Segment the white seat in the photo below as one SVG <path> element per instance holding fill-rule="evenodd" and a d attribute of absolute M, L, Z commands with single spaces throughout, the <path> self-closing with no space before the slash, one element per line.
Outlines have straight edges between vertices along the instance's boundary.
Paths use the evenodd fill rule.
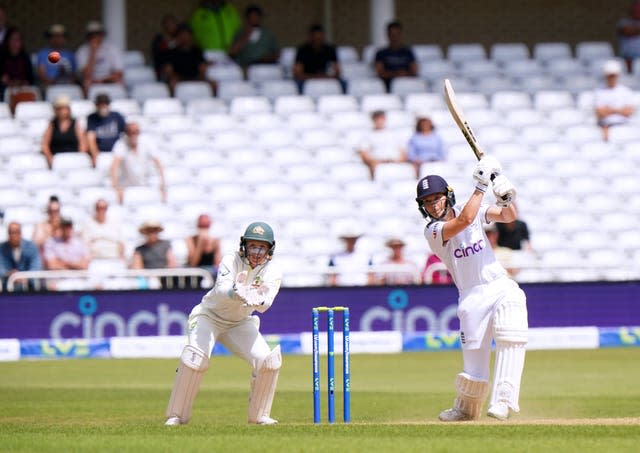
<path fill-rule="evenodd" d="M 125 68 L 125 70 L 132 67 L 142 66 L 145 64 L 145 60 L 144 53 L 139 50 L 125 50 L 123 57 Z"/>
<path fill-rule="evenodd" d="M 313 180 L 311 181 L 304 181 L 299 184 L 297 193 L 303 200 L 310 201 L 316 201 L 322 199 L 338 198 L 343 197 L 344 194 L 340 188 L 335 185 L 328 185 L 325 181 Z"/>
<path fill-rule="evenodd" d="M 282 67 L 278 64 L 256 64 L 248 66 L 247 70 L 247 80 L 255 84 L 261 84 L 267 81 L 278 80 L 282 80 L 284 77 L 284 72 Z"/>
<path fill-rule="evenodd" d="M 556 58 L 546 62 L 546 72 L 555 77 L 570 77 L 574 75 L 580 74 L 585 72 L 585 67 L 581 61 L 571 58 Z"/>
<path fill-rule="evenodd" d="M 18 136 L 21 134 L 20 123 L 12 118 L 10 117 L 8 118 L 0 118 L 0 139 L 5 137 Z M 0 149 L 0 155 L 4 150 Z"/>
<path fill-rule="evenodd" d="M 53 156 L 52 165 L 52 170 L 57 172 L 80 169 L 88 169 L 92 167 L 92 163 L 89 154 L 80 152 L 69 152 L 65 153 L 58 153 Z"/>
<path fill-rule="evenodd" d="M 378 50 L 378 46 L 374 44 L 367 44 L 362 48 L 361 59 L 362 61 L 367 63 L 369 64 L 373 64 L 375 59 L 375 56 Z"/>
<path fill-rule="evenodd" d="M 313 149 L 314 148 L 331 146 L 338 145 L 339 141 L 338 137 L 334 134 L 324 129 L 312 129 L 300 132 L 300 142 L 301 146 L 306 147 Z"/>
<path fill-rule="evenodd" d="M 341 183 L 345 183 L 355 181 L 366 181 L 370 179 L 370 174 L 368 169 L 362 162 L 350 162 L 329 166 L 328 176 L 330 180 Z"/>
<path fill-rule="evenodd" d="M 0 100 L 0 118 L 11 118 L 11 112 L 9 106 L 6 102 L 1 102 Z"/>
<path fill-rule="evenodd" d="M 312 129 L 316 129 L 321 128 L 325 126 L 326 120 L 320 113 L 314 112 L 301 112 L 297 114 L 289 116 L 286 122 L 287 126 L 295 131 L 300 131 Z"/>
<path fill-rule="evenodd" d="M 183 166 L 166 166 L 164 169 L 164 177 L 165 181 L 168 186 L 179 186 L 184 184 L 188 184 L 194 176 L 194 172 L 192 168 Z"/>
<path fill-rule="evenodd" d="M 123 74 L 123 77 L 125 85 L 130 88 L 137 84 L 143 83 L 156 82 L 156 74 L 154 69 L 150 66 L 138 65 L 140 66 L 129 67 L 125 67 Z"/>
<path fill-rule="evenodd" d="M 181 132 L 177 132 L 166 135 L 165 143 L 168 148 L 174 152 L 181 152 L 204 148 L 209 145 L 209 141 L 204 134 L 193 131 L 185 131 Z M 188 153 L 184 156 L 188 158 Z"/>
<path fill-rule="evenodd" d="M 342 87 L 340 83 L 335 79 L 309 79 L 303 84 L 302 94 L 310 97 L 316 99 L 324 95 L 332 95 L 343 94 Z"/>
<path fill-rule="evenodd" d="M 447 51 L 447 59 L 455 63 L 459 63 L 472 60 L 484 60 L 488 57 L 486 51 L 482 44 L 478 43 L 453 43 L 448 46 Z"/>
<path fill-rule="evenodd" d="M 284 120 L 281 116 L 274 113 L 266 112 L 258 112 L 260 113 L 249 114 L 245 116 L 243 122 L 236 120 L 237 125 L 233 127 L 243 127 L 250 126 L 253 131 L 263 131 L 271 129 L 279 129 L 284 128 L 286 124 Z"/>
<path fill-rule="evenodd" d="M 425 60 L 420 62 L 418 68 L 418 76 L 428 80 L 433 86 L 434 81 L 438 81 L 443 78 L 450 76 L 457 73 L 454 63 L 448 60 Z"/>
<path fill-rule="evenodd" d="M 575 75 L 559 77 L 558 80 L 558 88 L 564 90 L 571 92 L 575 96 L 584 91 L 591 91 L 597 89 L 600 83 L 599 77 L 587 74 L 575 74 Z"/>
<path fill-rule="evenodd" d="M 560 135 L 557 129 L 551 125 L 535 124 L 522 127 L 518 133 L 518 140 L 525 144 L 532 145 L 532 146 L 544 143 L 553 143 L 558 141 Z"/>
<path fill-rule="evenodd" d="M 376 75 L 370 63 L 355 61 L 351 62 L 341 63 L 340 68 L 340 73 L 342 78 L 348 81 L 355 79 L 364 79 L 374 77 Z"/>
<path fill-rule="evenodd" d="M 571 58 L 572 56 L 571 48 L 569 44 L 565 42 L 539 42 L 533 45 L 533 57 L 540 61 L 546 62 L 553 59 L 560 58 Z"/>
<path fill-rule="evenodd" d="M 381 94 L 386 93 L 386 88 L 383 81 L 376 77 L 367 77 L 365 78 L 350 79 L 347 84 L 347 88 L 346 93 L 357 98 L 360 98 L 366 95 Z"/>
<path fill-rule="evenodd" d="M 296 146 L 279 147 L 268 150 L 269 158 L 274 165 L 278 165 L 282 167 L 287 167 L 291 165 L 308 162 L 313 158 L 313 154 L 311 151 L 296 145 Z"/>
<path fill-rule="evenodd" d="M 224 80 L 218 82 L 217 97 L 226 102 L 229 102 L 237 97 L 251 97 L 257 95 L 257 88 L 250 82 L 242 80 Z"/>
<path fill-rule="evenodd" d="M 404 100 L 404 110 L 417 114 L 422 113 L 428 114 L 435 110 L 439 110 L 446 109 L 446 105 L 441 94 L 439 93 L 411 93 L 406 96 Z"/>
<path fill-rule="evenodd" d="M 94 100 L 98 94 L 107 94 L 112 101 L 116 99 L 124 99 L 128 98 L 128 95 L 126 89 L 123 84 L 109 83 L 99 84 L 92 84 L 89 88 L 87 94 L 87 99 Z"/>
<path fill-rule="evenodd" d="M 474 90 L 482 94 L 489 96 L 498 91 L 507 91 L 516 89 L 515 83 L 509 78 L 504 76 L 496 75 L 487 77 L 483 76 L 477 79 L 474 84 Z"/>
<path fill-rule="evenodd" d="M 537 110 L 524 108 L 526 109 L 518 109 L 510 110 L 504 117 L 505 124 L 512 127 L 519 128 L 526 126 L 543 124 L 545 118 L 542 112 Z M 551 124 L 555 124 L 553 121 Z"/>
<path fill-rule="evenodd" d="M 640 139 L 640 132 L 636 124 L 624 124 L 622 125 L 618 125 L 614 127 L 609 128 L 609 141 L 613 144 L 622 144 L 630 142 L 634 142 L 637 143 Z"/>
<path fill-rule="evenodd" d="M 559 141 L 555 142 L 547 142 L 535 144 L 533 154 L 538 158 L 546 162 L 553 162 L 554 160 L 575 158 L 576 153 L 576 149 L 573 145 Z"/>
<path fill-rule="evenodd" d="M 461 73 L 470 78 L 476 80 L 488 77 L 497 77 L 500 73 L 500 69 L 497 63 L 491 60 L 480 59 L 478 60 L 474 59 L 466 60 L 460 60 L 459 69 Z"/>
<path fill-rule="evenodd" d="M 184 111 L 181 101 L 175 98 L 148 98 L 142 101 L 142 112 L 145 117 L 155 117 L 167 115 L 183 115 Z"/>
<path fill-rule="evenodd" d="M 233 131 L 224 131 L 218 134 L 214 135 L 211 145 L 214 149 L 221 150 L 226 150 L 245 146 L 249 145 L 253 142 L 246 133 L 239 130 Z"/>
<path fill-rule="evenodd" d="M 226 113 L 228 109 L 226 104 L 223 100 L 216 98 L 207 98 L 203 99 L 194 99 L 187 101 L 186 108 L 186 114 L 191 117 L 198 117 L 204 114 L 219 113 Z"/>
<path fill-rule="evenodd" d="M 86 99 L 76 99 L 71 101 L 70 107 L 72 116 L 76 118 L 81 118 L 86 117 L 90 114 L 95 112 L 95 104 L 93 101 Z"/>
<path fill-rule="evenodd" d="M 377 110 L 387 111 L 390 110 L 401 110 L 403 106 L 401 98 L 394 94 L 369 94 L 363 96 L 360 102 L 360 109 L 364 112 L 371 113 Z"/>
<path fill-rule="evenodd" d="M 543 111 L 551 111 L 562 108 L 571 108 L 575 107 L 575 100 L 571 92 L 558 90 L 550 91 L 544 90 L 533 94 L 533 105 L 535 109 Z"/>
<path fill-rule="evenodd" d="M 576 44 L 576 58 L 585 62 L 596 59 L 610 58 L 614 57 L 614 50 L 610 42 L 606 41 L 581 41 Z"/>
<path fill-rule="evenodd" d="M 78 168 L 66 170 L 61 170 L 59 174 L 65 185 L 73 189 L 75 194 L 88 187 L 96 187 L 103 186 L 108 180 L 104 174 L 90 167 L 91 168 Z"/>
<path fill-rule="evenodd" d="M 79 100 L 84 99 L 84 94 L 81 87 L 76 84 L 58 84 L 56 85 L 50 85 L 46 90 L 45 100 L 49 102 L 53 103 L 57 97 L 63 95 L 68 97 L 72 100 Z"/>
<path fill-rule="evenodd" d="M 359 61 L 359 56 L 357 51 L 354 46 L 346 45 L 340 45 L 336 47 L 336 53 L 338 61 L 341 65 L 345 63 L 355 62 Z"/>
<path fill-rule="evenodd" d="M 500 125 L 489 125 L 476 128 L 477 132 L 476 135 L 481 144 L 486 144 L 487 149 L 499 143 L 507 143 L 516 139 L 514 130 L 508 127 Z"/>
<path fill-rule="evenodd" d="M 257 135 L 257 142 L 262 147 L 266 149 L 271 149 L 280 147 L 293 145 L 298 142 L 297 136 L 293 130 L 284 127 L 277 129 L 273 129 L 262 131 Z"/>
<path fill-rule="evenodd" d="M 244 75 L 241 67 L 234 63 L 228 64 L 216 64 L 208 66 L 206 72 L 206 78 L 209 80 L 214 80 L 219 83 L 221 82 L 234 81 L 240 81 L 244 80 Z"/>
<path fill-rule="evenodd" d="M 543 73 L 543 67 L 540 61 L 532 59 L 517 59 L 513 60 L 507 60 L 503 62 L 502 71 L 507 76 L 515 78 L 526 76 L 541 74 Z"/>
<path fill-rule="evenodd" d="M 18 188 L 0 188 L 0 199 L 2 202 L 3 209 L 6 209 L 11 206 L 26 206 L 30 205 L 31 200 L 29 194 L 22 189 Z M 7 223 L 6 216 L 4 223 Z"/>
<path fill-rule="evenodd" d="M 214 49 L 207 49 L 203 51 L 204 60 L 210 63 L 215 63 L 210 66 L 224 66 L 235 65 L 235 64 L 224 50 Z"/>
<path fill-rule="evenodd" d="M 386 127 L 391 129 L 406 128 L 415 129 L 416 123 L 416 115 L 411 112 L 409 112 L 402 110 L 391 110 L 386 113 Z"/>
<path fill-rule="evenodd" d="M 139 186 L 131 186 L 124 189 L 123 204 L 128 207 L 138 205 L 142 205 L 150 203 L 161 203 L 161 194 L 159 189 L 155 187 Z"/>
<path fill-rule="evenodd" d="M 148 82 L 144 83 L 140 83 L 131 87 L 131 98 L 135 99 L 142 105 L 146 100 L 156 98 L 170 98 L 170 93 L 167 84 L 163 82 Z"/>
<path fill-rule="evenodd" d="M 293 80 L 287 79 L 281 79 L 279 80 L 266 80 L 261 83 L 258 90 L 258 94 L 267 98 L 272 101 L 273 101 L 282 96 L 296 96 L 298 93 L 298 89 L 296 84 Z"/>
<path fill-rule="evenodd" d="M 505 42 L 503 43 L 494 43 L 490 46 L 489 53 L 490 59 L 500 64 L 520 60 L 526 60 L 530 58 L 530 54 L 529 49 L 525 43 L 521 42 Z"/>
<path fill-rule="evenodd" d="M 343 112 L 337 112 L 330 115 L 329 120 L 329 125 L 331 129 L 339 132 L 357 129 L 370 131 L 371 125 L 370 116 L 363 112 L 357 111 L 345 111 Z"/>
<path fill-rule="evenodd" d="M 286 220 L 300 218 L 309 215 L 309 209 L 306 203 L 302 203 L 298 200 L 288 199 L 277 199 L 275 200 L 267 200 L 265 203 L 265 211 L 267 216 L 271 215 L 275 218 Z"/>
<path fill-rule="evenodd" d="M 314 150 L 314 160 L 320 164 L 327 166 L 343 163 L 353 162 L 357 162 L 359 158 L 350 147 L 341 144 L 336 146 L 325 146 L 319 147 Z"/>
<path fill-rule="evenodd" d="M 375 172 L 375 181 L 384 183 L 401 180 L 416 180 L 415 169 L 411 163 L 384 163 L 377 166 Z"/>
<path fill-rule="evenodd" d="M 442 60 L 444 56 L 441 46 L 437 44 L 413 44 L 411 48 L 418 63 L 418 64 L 422 64 L 423 61 Z"/>
<path fill-rule="evenodd" d="M 490 101 L 491 107 L 496 110 L 503 111 L 518 109 L 528 109 L 534 107 L 530 95 L 519 91 L 500 91 L 495 93 L 491 96 Z"/>
<path fill-rule="evenodd" d="M 334 94 L 336 95 L 324 95 L 317 98 L 317 111 L 322 114 L 332 114 L 338 112 L 346 112 L 359 110 L 358 100 L 353 95 Z"/>
<path fill-rule="evenodd" d="M 225 113 L 206 113 L 194 118 L 196 122 L 196 128 L 201 131 L 207 133 L 213 133 L 238 129 L 241 127 L 241 122 L 236 118 Z"/>
<path fill-rule="evenodd" d="M 316 165 L 308 162 L 303 163 L 291 165 L 285 168 L 286 180 L 292 183 L 305 182 L 312 180 L 316 180 L 324 176 L 324 171 Z"/>
<path fill-rule="evenodd" d="M 179 114 L 168 114 L 168 113 L 161 116 L 154 117 L 152 123 L 148 126 L 147 130 L 163 135 L 169 135 L 177 133 L 190 131 L 194 129 L 195 125 L 192 118 Z"/>
<path fill-rule="evenodd" d="M 134 99 L 116 99 L 111 101 L 110 108 L 111 110 L 119 113 L 126 117 L 139 115 L 143 112 L 141 112 L 140 104 Z"/>
<path fill-rule="evenodd" d="M 602 138 L 601 132 L 597 126 L 593 125 L 586 125 L 582 124 L 580 125 L 570 126 L 565 128 L 562 137 L 563 141 L 569 143 L 580 144 L 603 140 Z"/>
<path fill-rule="evenodd" d="M 555 77 L 548 74 L 535 74 L 518 77 L 515 81 L 515 85 L 517 89 L 525 93 L 532 95 L 541 90 L 553 90 L 558 88 L 558 83 Z"/>
<path fill-rule="evenodd" d="M 15 109 L 14 118 L 21 121 L 29 121 L 35 119 L 49 119 L 53 117 L 54 112 L 51 103 L 46 101 L 33 101 L 31 102 L 21 102 L 16 105 Z"/>
<path fill-rule="evenodd" d="M 457 104 L 466 112 L 473 109 L 489 109 L 489 103 L 487 97 L 483 94 L 479 93 L 467 92 L 456 93 Z"/>
<path fill-rule="evenodd" d="M 22 173 L 21 185 L 23 189 L 34 191 L 39 188 L 46 187 L 52 187 L 50 188 L 59 187 L 62 182 L 59 175 L 54 172 L 47 169 L 40 169 L 38 170 L 29 170 Z"/>
<path fill-rule="evenodd" d="M 24 225 L 32 224 L 36 224 L 42 220 L 42 214 L 41 210 L 30 206 L 20 205 L 11 205 L 4 208 L 3 219 L 4 225 L 8 225 L 11 222 L 17 222 Z"/>
<path fill-rule="evenodd" d="M 289 95 L 277 97 L 274 102 L 274 113 L 285 116 L 300 112 L 307 112 L 315 110 L 315 104 L 313 99 L 309 96 Z"/>
<path fill-rule="evenodd" d="M 175 84 L 174 97 L 178 99 L 186 105 L 189 101 L 197 99 L 205 99 L 213 96 L 213 92 L 210 84 L 204 81 L 181 81 Z"/>
<path fill-rule="evenodd" d="M 285 46 L 280 49 L 280 55 L 278 60 L 278 64 L 283 67 L 286 76 L 290 76 L 292 71 L 293 66 L 295 61 L 297 49 L 292 46 Z"/>
<path fill-rule="evenodd" d="M 588 123 L 588 119 L 583 110 L 572 108 L 568 108 L 559 108 L 544 113 L 547 117 L 549 123 L 561 128 Z"/>
<path fill-rule="evenodd" d="M 320 199 L 316 200 L 311 203 L 311 212 L 314 217 L 324 219 L 329 219 L 353 215 L 355 205 L 348 199 L 343 197 L 343 198 Z"/>
<path fill-rule="evenodd" d="M 257 113 L 268 113 L 272 111 L 272 105 L 266 97 L 255 95 L 257 96 L 243 96 L 235 97 L 230 100 L 229 109 L 230 113 L 235 116 L 244 116 Z"/>
<path fill-rule="evenodd" d="M 28 138 L 21 135 L 17 135 L 0 138 L 0 155 L 6 155 L 9 160 L 23 153 L 27 153 L 30 154 L 23 159 L 33 158 L 37 161 L 36 153 L 38 150 L 38 145 Z M 10 170 L 17 167 L 14 167 L 15 163 L 9 165 Z"/>
<path fill-rule="evenodd" d="M 550 163 L 551 167 L 551 172 L 555 177 L 567 178 L 583 176 L 589 175 L 593 173 L 593 166 L 589 161 L 572 158 L 568 158 L 566 159 L 557 159 Z"/>
<path fill-rule="evenodd" d="M 420 93 L 426 93 L 427 89 L 427 84 L 425 80 L 417 77 L 397 77 L 392 80 L 390 86 L 390 93 L 398 95 L 403 97 L 403 98 L 411 94 Z"/>
<path fill-rule="evenodd" d="M 270 181 L 268 182 L 262 182 L 256 185 L 259 189 L 254 192 L 253 196 L 258 200 L 263 201 L 283 199 L 290 199 L 292 195 L 293 189 L 292 185 L 287 182 L 279 181 Z M 262 171 L 265 172 L 264 168 Z"/>

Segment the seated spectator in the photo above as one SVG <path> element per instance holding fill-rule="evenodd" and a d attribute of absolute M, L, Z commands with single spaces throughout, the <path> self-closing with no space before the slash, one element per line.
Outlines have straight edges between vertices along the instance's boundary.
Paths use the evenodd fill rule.
<path fill-rule="evenodd" d="M 388 46 L 377 51 L 375 58 L 375 69 L 378 76 L 384 81 L 388 92 L 390 89 L 391 82 L 394 78 L 403 76 L 414 77 L 418 75 L 418 69 L 415 56 L 411 48 L 403 44 L 402 39 L 402 27 L 399 22 L 395 21 L 387 25 Z"/>
<path fill-rule="evenodd" d="M 83 129 L 79 122 L 71 115 L 70 102 L 70 98 L 64 95 L 56 98 L 53 104 L 54 110 L 54 117 L 45 130 L 41 143 L 42 151 L 51 169 L 54 155 L 67 152 L 87 152 L 87 148 Z"/>
<path fill-rule="evenodd" d="M 36 70 L 41 88 L 44 92 L 50 85 L 59 84 L 69 84 L 76 83 L 76 62 L 74 52 L 66 47 L 66 40 L 67 36 L 66 29 L 62 24 L 55 24 L 50 26 L 45 33 L 45 37 L 48 41 L 48 45 L 38 50 L 37 55 L 37 65 Z M 61 57 L 57 63 L 51 63 L 48 58 L 49 52 L 56 51 L 60 53 Z"/>
<path fill-rule="evenodd" d="M 60 222 L 60 235 L 51 237 L 44 243 L 44 261 L 46 270 L 87 270 L 90 262 L 90 256 L 89 251 L 85 244 L 75 233 L 72 220 L 68 218 L 62 218 Z"/>
<path fill-rule="evenodd" d="M 448 285 L 453 284 L 453 279 L 446 266 L 436 254 L 430 254 L 427 259 L 423 270 L 421 274 L 422 280 L 424 284 L 443 285 Z"/>
<path fill-rule="evenodd" d="M 82 238 L 87 246 L 92 262 L 96 260 L 116 260 L 124 263 L 125 259 L 124 251 L 125 247 L 123 240 L 125 236 L 121 223 L 108 216 L 107 213 L 109 206 L 108 202 L 103 199 L 98 199 L 95 204 L 95 209 L 94 214 L 85 224 L 82 229 Z"/>
<path fill-rule="evenodd" d="M 122 52 L 114 45 L 105 40 L 105 30 L 102 24 L 96 21 L 90 21 L 86 27 L 86 42 L 79 47 L 75 54 L 76 58 L 79 79 L 81 83 L 86 95 L 91 85 L 99 83 L 123 83 L 124 58 Z"/>
<path fill-rule="evenodd" d="M 369 168 L 371 179 L 375 179 L 375 171 L 377 166 L 384 163 L 389 163 L 406 162 L 406 151 L 399 145 L 397 137 L 393 132 L 386 128 L 386 114 L 382 111 L 374 111 L 371 115 L 373 125 L 373 129 L 358 147 L 357 151 L 362 161 Z"/>
<path fill-rule="evenodd" d="M 606 86 L 595 91 L 594 103 L 598 124 L 602 131 L 602 136 L 604 141 L 608 141 L 610 127 L 627 123 L 636 110 L 633 105 L 634 93 L 629 88 L 619 83 L 619 77 L 622 70 L 622 66 L 618 61 L 610 60 L 604 64 L 603 70 Z"/>
<path fill-rule="evenodd" d="M 34 242 L 27 240 L 22 237 L 22 233 L 21 224 L 17 222 L 10 222 L 7 227 L 8 239 L 7 241 L 0 243 L 0 275 L 2 279 L 3 288 L 6 289 L 7 280 L 12 274 L 22 271 L 38 271 L 42 269 L 40 254 L 38 248 Z M 14 290 L 26 290 L 33 287 L 33 281 L 26 282 L 22 280 L 16 280 L 14 286 Z"/>
<path fill-rule="evenodd" d="M 392 238 L 386 241 L 385 246 L 391 249 L 391 255 L 379 264 L 384 267 L 384 271 L 377 276 L 378 282 L 385 285 L 405 285 L 419 283 L 419 273 L 416 264 L 404 256 L 404 248 L 406 244 L 402 239 L 396 238 Z"/>
<path fill-rule="evenodd" d="M 34 85 L 35 78 L 31 58 L 29 54 L 25 49 L 21 32 L 16 28 L 13 27 L 8 29 L 3 43 L 0 49 L 0 95 L 2 95 L 2 99 L 6 98 L 4 94 L 6 88 Z"/>
<path fill-rule="evenodd" d="M 43 252 L 44 244 L 49 237 L 59 237 L 60 233 L 61 209 L 61 205 L 57 196 L 53 195 L 49 198 L 46 209 L 47 217 L 45 221 L 39 223 L 35 226 L 32 239 L 42 253 Z"/>
<path fill-rule="evenodd" d="M 162 199 L 166 200 L 166 192 L 163 167 L 157 153 L 157 145 L 152 139 L 140 134 L 140 127 L 136 122 L 127 124 L 124 136 L 117 140 L 113 148 L 113 159 L 110 170 L 110 179 L 117 196 L 119 203 L 123 202 L 125 188 L 133 186 L 150 186 L 155 183 L 154 179 L 158 182 Z"/>
<path fill-rule="evenodd" d="M 507 271 L 513 279 L 519 270 L 514 267 L 513 249 L 499 245 L 499 236 L 500 234 L 496 222 L 483 227 L 488 241 L 493 250 L 495 256 L 498 261 Z"/>
<path fill-rule="evenodd" d="M 204 50 L 219 50 L 224 52 L 228 52 L 234 37 L 241 27 L 241 16 L 233 5 L 224 0 L 203 0 L 194 12 L 189 21 L 189 25 L 194 35 L 194 39 L 197 46 Z"/>
<path fill-rule="evenodd" d="M 640 58 L 640 1 L 633 1 L 629 9 L 628 15 L 618 20 L 616 27 L 616 31 L 619 48 L 619 53 L 625 60 L 627 67 L 627 71 L 631 74 L 634 59 Z"/>
<path fill-rule="evenodd" d="M 259 6 L 255 5 L 249 5 L 245 11 L 245 21 L 244 26 L 236 35 L 229 51 L 230 57 L 246 70 L 247 67 L 254 64 L 268 64 L 277 63 L 280 55 L 279 45 L 275 36 L 270 30 L 262 26 L 263 12 Z"/>
<path fill-rule="evenodd" d="M 521 250 L 532 253 L 533 249 L 530 242 L 530 237 L 527 223 L 519 219 L 517 219 L 512 222 L 506 223 L 497 223 L 497 227 L 499 234 L 498 241 L 498 245 L 509 248 L 513 250 Z"/>
<path fill-rule="evenodd" d="M 356 225 L 350 225 L 341 232 L 339 237 L 343 242 L 345 247 L 343 251 L 331 256 L 328 265 L 336 270 L 329 274 L 328 283 L 331 286 L 360 286 L 371 285 L 376 283 L 375 275 L 367 270 L 373 265 L 372 257 L 355 249 L 358 239 L 363 236 L 360 230 Z"/>
<path fill-rule="evenodd" d="M 144 243 L 136 247 L 134 253 L 131 269 L 165 269 L 178 267 L 176 258 L 173 252 L 170 241 L 161 239 L 159 235 L 164 230 L 160 222 L 152 221 L 147 221 L 139 229 L 140 233 L 146 237 Z M 170 287 L 169 282 L 174 280 L 169 277 L 161 277 L 160 281 L 163 288 Z"/>
<path fill-rule="evenodd" d="M 217 274 L 217 269 L 222 257 L 220 240 L 210 234 L 210 230 L 212 223 L 210 216 L 206 214 L 201 214 L 197 220 L 197 234 L 187 237 L 186 241 L 188 253 L 187 262 L 189 267 L 201 267 L 207 270 L 214 276 Z"/>
<path fill-rule="evenodd" d="M 161 27 L 161 31 L 154 36 L 151 45 L 151 51 L 152 61 L 157 77 L 159 81 L 161 77 L 161 68 L 165 53 L 175 48 L 176 46 L 176 37 L 179 23 L 177 18 L 172 14 L 167 14 L 162 18 Z"/>
<path fill-rule="evenodd" d="M 343 92 L 345 87 L 344 81 L 340 80 L 340 66 L 337 59 L 336 47 L 325 42 L 324 27 L 319 24 L 314 24 L 309 28 L 308 41 L 297 48 L 293 72 L 293 76 L 298 86 L 300 92 L 302 92 L 305 81 L 311 79 L 326 79 L 331 78 L 339 80 L 343 87 Z"/>
<path fill-rule="evenodd" d="M 175 87 L 178 82 L 185 81 L 206 81 L 211 83 L 215 92 L 215 83 L 206 78 L 207 63 L 204 57 L 202 49 L 194 44 L 191 30 L 187 24 L 180 24 L 177 31 L 175 48 L 164 53 L 163 61 L 161 65 L 161 80 L 167 82 L 172 94 L 175 92 Z"/>
<path fill-rule="evenodd" d="M 124 118 L 120 113 L 110 110 L 110 97 L 106 94 L 98 94 L 95 99 L 96 111 L 88 115 L 87 120 L 87 127 L 86 138 L 89 152 L 95 167 L 99 153 L 112 151 L 114 144 L 120 137 L 125 129 L 126 123 Z"/>
<path fill-rule="evenodd" d="M 420 168 L 423 163 L 441 161 L 446 160 L 447 156 L 443 141 L 439 134 L 435 131 L 435 127 L 431 119 L 422 117 L 417 119 L 416 128 L 415 132 L 410 139 L 408 145 L 407 160 L 413 164 L 415 168 L 417 177 L 420 178 Z"/>

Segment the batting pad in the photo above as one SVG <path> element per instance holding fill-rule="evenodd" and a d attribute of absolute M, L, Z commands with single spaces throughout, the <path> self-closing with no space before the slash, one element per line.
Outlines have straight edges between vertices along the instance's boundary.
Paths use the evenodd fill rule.
<path fill-rule="evenodd" d="M 183 350 L 176 378 L 170 398 L 166 413 L 167 418 L 172 417 L 179 417 L 181 424 L 186 424 L 191 417 L 192 407 L 197 394 L 202 376 L 209 366 L 209 360 L 208 356 L 198 349 L 188 344 Z"/>
<path fill-rule="evenodd" d="M 521 378 L 523 370 L 525 357 L 525 343 L 496 342 L 496 355 L 494 375 L 494 380 L 490 405 L 500 402 L 504 402 L 515 412 L 519 412 L 519 395 Z"/>
<path fill-rule="evenodd" d="M 249 423 L 257 423 L 262 416 L 269 416 L 273 401 L 279 373 L 282 363 L 282 358 L 279 344 L 265 358 L 261 366 L 257 371 L 253 379 L 248 411 L 248 419 Z"/>
<path fill-rule="evenodd" d="M 496 342 L 500 341 L 518 343 L 527 343 L 527 336 L 528 326 L 526 305 L 524 300 L 516 300 L 500 303 L 496 310 L 494 320 L 494 338 Z"/>
<path fill-rule="evenodd" d="M 458 409 L 467 415 L 473 420 L 478 419 L 481 414 L 483 405 L 489 390 L 489 382 L 484 380 L 479 380 L 472 377 L 466 373 L 459 373 L 456 377 L 455 383 L 457 392 L 457 396 L 454 401 L 454 408 Z"/>

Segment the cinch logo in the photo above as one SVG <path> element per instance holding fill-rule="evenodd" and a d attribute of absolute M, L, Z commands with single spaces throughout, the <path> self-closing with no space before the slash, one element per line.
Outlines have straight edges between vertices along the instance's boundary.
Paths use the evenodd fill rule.
<path fill-rule="evenodd" d="M 445 331 L 452 330 L 449 326 L 452 320 L 457 319 L 457 305 L 453 304 L 445 308 L 438 316 L 433 309 L 425 306 L 418 306 L 407 309 L 409 304 L 409 297 L 406 291 L 397 288 L 388 294 L 387 301 L 389 308 L 382 306 L 374 306 L 365 311 L 360 320 L 359 330 L 363 331 L 384 330 L 390 330 L 406 332 L 427 331 Z"/>
<path fill-rule="evenodd" d="M 180 334 L 184 334 L 188 315 L 179 311 L 169 311 L 168 304 L 158 304 L 156 313 L 145 310 L 141 310 L 134 313 L 127 319 L 115 312 L 104 312 L 94 316 L 98 308 L 97 300 L 92 295 L 84 295 L 79 298 L 78 305 L 79 314 L 72 312 L 62 312 L 52 320 L 49 330 L 51 339 L 76 338 L 104 338 L 114 336 L 136 336 L 140 335 L 141 326 L 146 326 L 147 335 L 170 335 L 171 326 L 178 326 Z"/>
<path fill-rule="evenodd" d="M 480 240 L 473 244 L 469 246 L 462 245 L 458 248 L 454 250 L 454 258 L 461 258 L 466 257 L 470 255 L 473 255 L 479 252 L 485 247 L 485 243 L 484 239 L 480 239 Z"/>

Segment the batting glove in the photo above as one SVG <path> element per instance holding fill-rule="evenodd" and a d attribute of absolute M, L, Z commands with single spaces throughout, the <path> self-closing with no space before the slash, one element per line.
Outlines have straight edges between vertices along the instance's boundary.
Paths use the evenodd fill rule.
<path fill-rule="evenodd" d="M 506 176 L 502 175 L 497 175 L 493 180 L 493 192 L 496 198 L 496 204 L 500 207 L 508 207 L 515 200 L 516 194 L 516 190 L 514 186 L 511 182 Z"/>

